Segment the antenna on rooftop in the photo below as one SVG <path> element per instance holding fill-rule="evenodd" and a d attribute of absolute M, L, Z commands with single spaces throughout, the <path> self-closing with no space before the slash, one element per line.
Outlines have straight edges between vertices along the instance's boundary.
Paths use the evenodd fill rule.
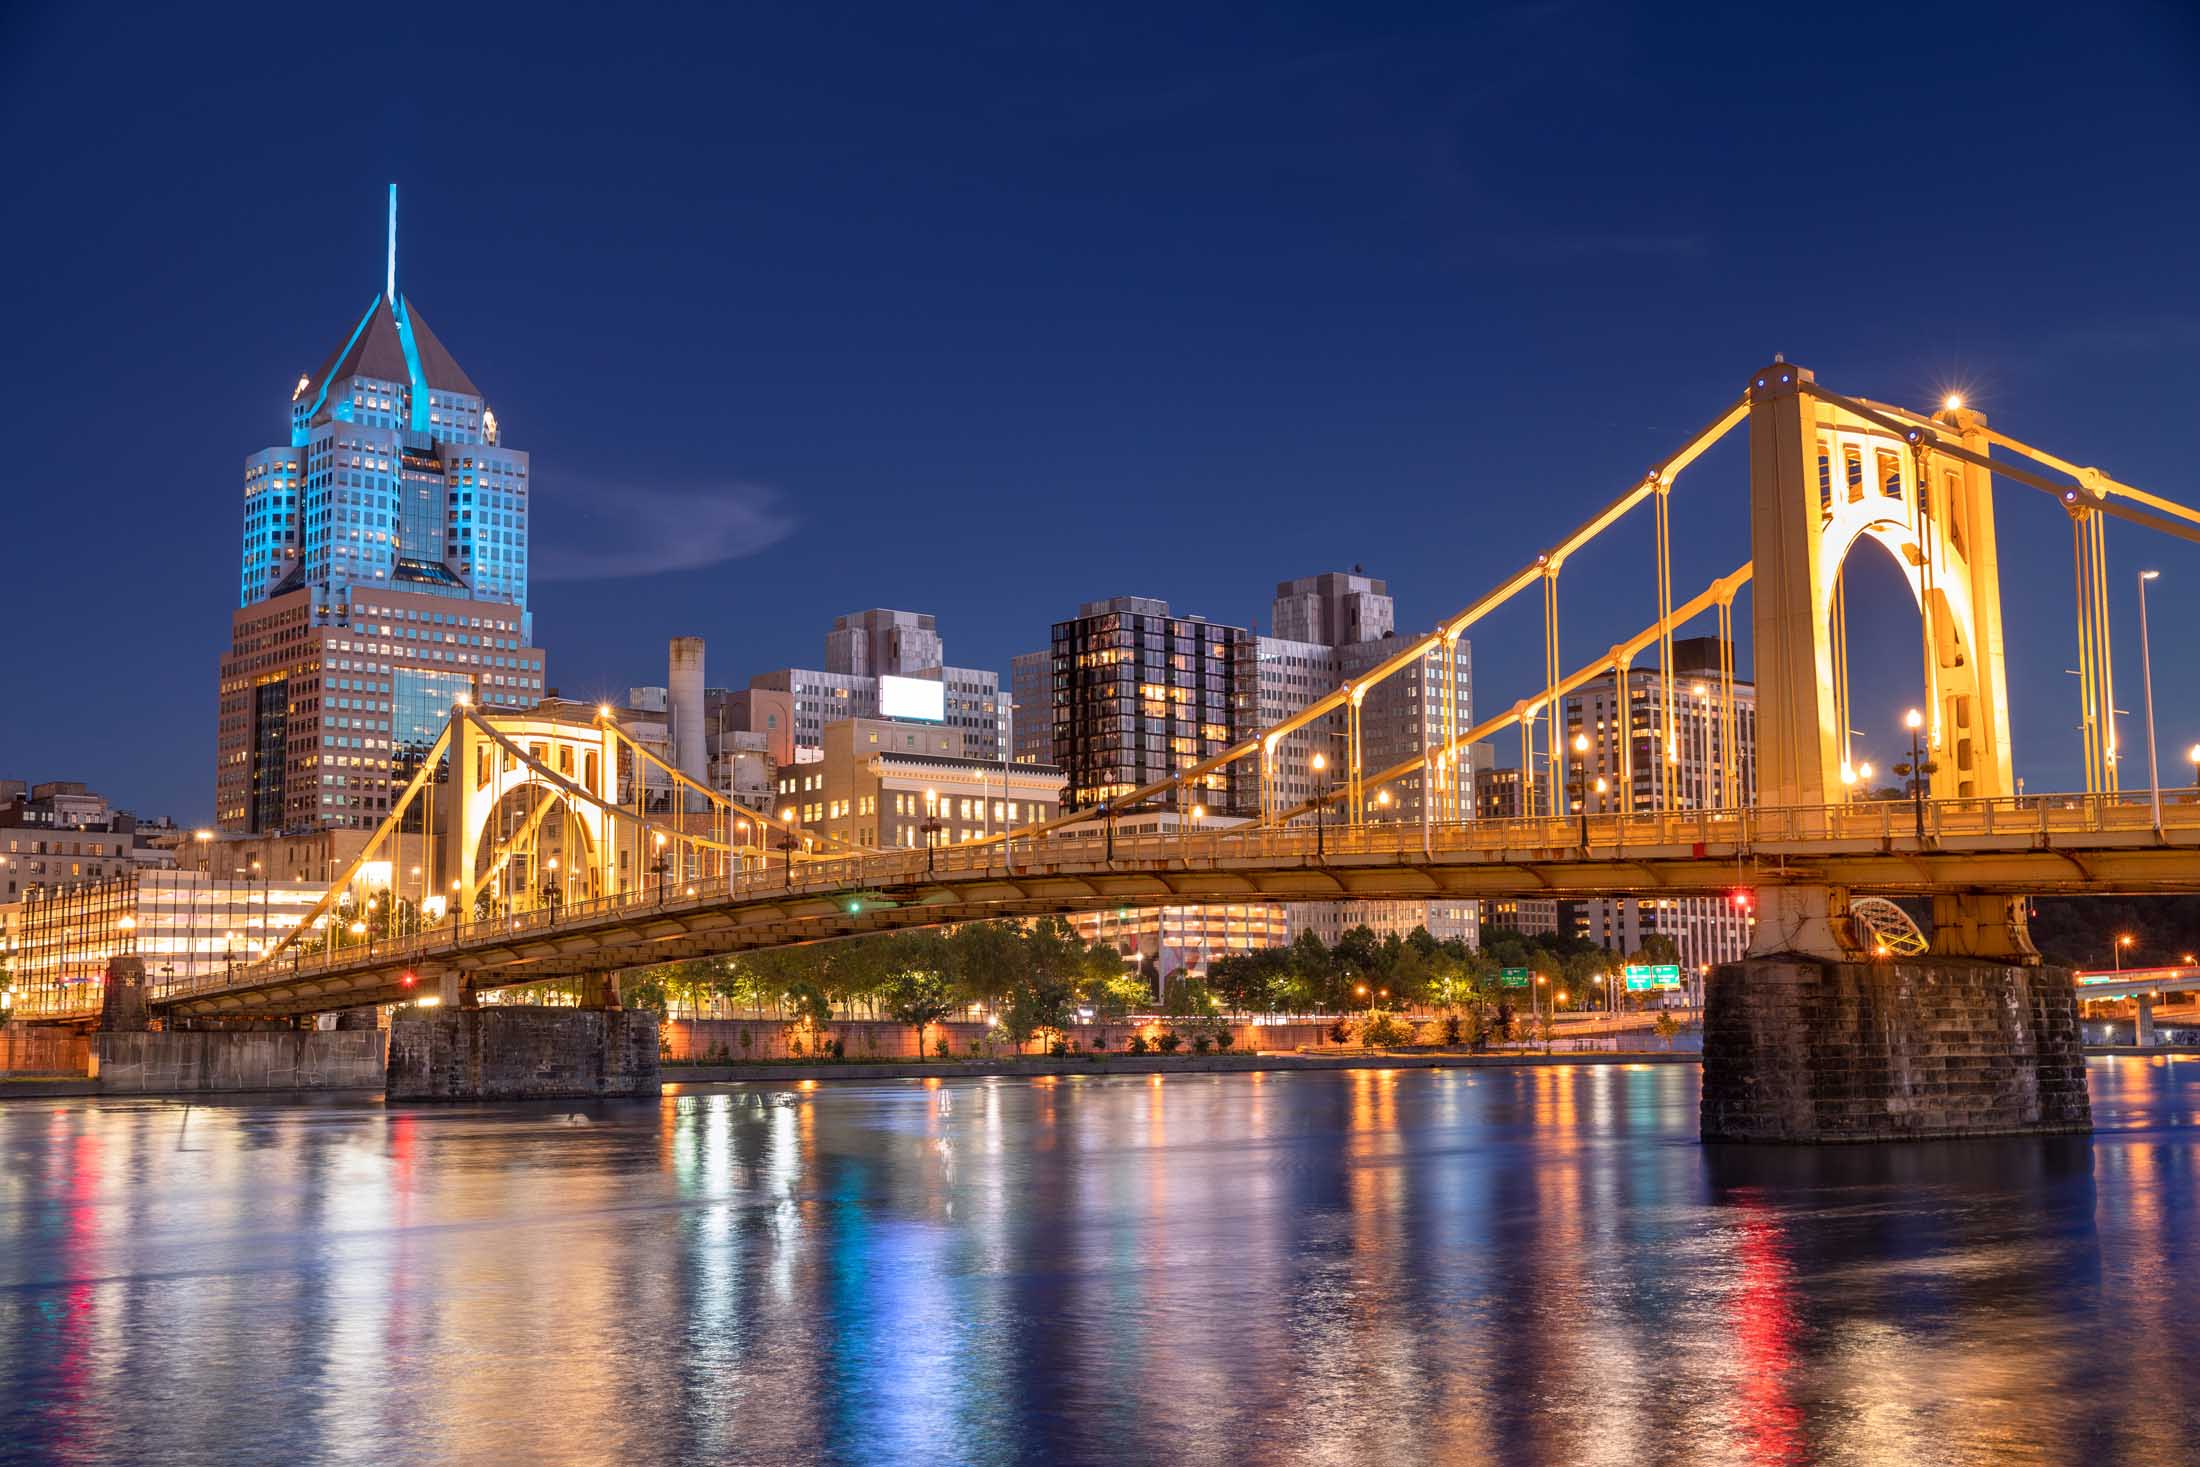
<path fill-rule="evenodd" d="M 387 239 L 387 267 L 385 298 L 393 311 L 396 304 L 397 238 L 397 184 L 393 181 L 389 187 Z"/>

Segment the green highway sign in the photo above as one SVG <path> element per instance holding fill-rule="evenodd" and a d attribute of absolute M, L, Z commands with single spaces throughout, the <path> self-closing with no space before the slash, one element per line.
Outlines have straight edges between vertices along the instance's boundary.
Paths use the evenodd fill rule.
<path fill-rule="evenodd" d="M 1628 991 L 1675 989 L 1682 987 L 1681 970 L 1677 964 L 1628 964 L 1623 967 L 1624 985 Z"/>
<path fill-rule="evenodd" d="M 1508 967 L 1499 969 L 1498 979 L 1500 987 L 1516 988 L 1527 987 L 1530 983 L 1530 970 L 1524 967 Z"/>

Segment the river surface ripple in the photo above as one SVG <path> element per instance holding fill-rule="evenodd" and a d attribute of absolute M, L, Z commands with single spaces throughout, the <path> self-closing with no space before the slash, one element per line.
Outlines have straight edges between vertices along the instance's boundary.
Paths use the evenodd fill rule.
<path fill-rule="evenodd" d="M 1703 1147 L 1695 1138 L 1698 1072 L 1669 1065 L 767 1085 L 669 1095 L 661 1102 L 410 1109 L 367 1103 L 21 1101 L 0 1105 L 0 1459 L 60 1463 L 1136 1462 L 1491 1463 L 2179 1463 L 2200 1458 L 2200 1061 L 2093 1060 L 2095 1136 L 1834 1148 Z"/>

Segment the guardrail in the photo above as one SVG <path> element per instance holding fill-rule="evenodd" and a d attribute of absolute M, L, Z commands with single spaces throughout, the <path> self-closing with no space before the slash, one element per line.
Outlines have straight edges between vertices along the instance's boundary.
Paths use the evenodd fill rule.
<path fill-rule="evenodd" d="M 1867 841 L 1898 849 L 1916 841 L 1920 810 L 1909 801 L 1873 801 L 1821 807 L 1766 807 L 1592 814 L 1570 816 L 1432 823 L 1396 822 L 1275 828 L 1243 826 L 1132 834 L 1112 832 L 1104 820 L 1021 838 L 844 856 L 798 856 L 789 864 L 756 865 L 723 878 L 669 884 L 456 923 L 447 921 L 401 937 L 344 942 L 314 951 L 309 940 L 292 946 L 287 955 L 224 972 L 152 987 L 156 1003 L 366 965 L 396 966 L 510 939 L 579 932 L 605 921 L 661 911 L 668 916 L 739 902 L 914 886 L 933 880 L 982 874 L 1030 876 L 1091 867 L 1097 859 L 1118 870 L 1165 864 L 1205 870 L 1279 861 L 1347 862 L 1357 858 L 1448 856 L 1506 864 L 1524 861 L 1630 859 L 1660 852 L 1737 854 Z M 1992 799 L 1928 801 L 1922 807 L 1926 846 L 1966 839 L 2142 834 L 2153 829 L 2149 802 L 2129 795 L 2032 795 Z M 2187 794 L 2163 805 L 2163 829 L 2200 836 L 2200 798 Z"/>

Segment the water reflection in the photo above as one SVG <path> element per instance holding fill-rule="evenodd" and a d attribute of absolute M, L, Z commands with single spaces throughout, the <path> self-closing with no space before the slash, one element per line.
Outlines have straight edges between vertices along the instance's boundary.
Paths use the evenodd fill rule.
<path fill-rule="evenodd" d="M 631 1104 L 495 1109 L 39 1102 L 0 1105 L 0 1456 L 75 1462 L 713 1461 L 1942 1462 L 2180 1460 L 2193 1436 L 2195 1132 L 2200 1065 L 2117 1059 L 2094 1065 L 2097 1137 L 1824 1149 L 1698 1146 L 1693 1070 L 1614 1067 L 756 1087 Z"/>

